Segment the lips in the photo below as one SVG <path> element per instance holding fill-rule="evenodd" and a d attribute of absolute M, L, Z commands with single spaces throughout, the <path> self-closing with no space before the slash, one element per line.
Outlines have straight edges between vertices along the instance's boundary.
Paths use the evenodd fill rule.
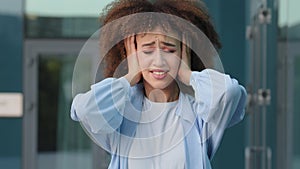
<path fill-rule="evenodd" d="M 151 70 L 150 72 L 155 79 L 160 80 L 164 79 L 167 75 L 167 71 L 161 70 Z"/>

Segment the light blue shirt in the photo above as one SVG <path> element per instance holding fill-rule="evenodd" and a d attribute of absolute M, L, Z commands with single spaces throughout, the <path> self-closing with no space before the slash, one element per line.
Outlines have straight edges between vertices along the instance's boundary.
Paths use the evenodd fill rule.
<path fill-rule="evenodd" d="M 225 129 L 241 121 L 244 116 L 244 109 L 246 101 L 246 91 L 236 80 L 227 75 L 211 69 L 206 69 L 200 72 L 192 72 L 190 83 L 194 91 L 194 96 L 180 92 L 176 114 L 180 119 L 184 134 L 184 138 L 185 156 L 186 160 L 185 165 L 187 169 L 211 169 L 210 161 L 214 155 L 221 141 Z M 143 85 L 139 84 L 131 87 L 126 79 L 123 77 L 118 79 L 114 78 L 108 78 L 91 86 L 91 90 L 86 93 L 77 95 L 73 101 L 71 109 L 71 117 L 73 120 L 80 121 L 83 127 L 92 139 L 99 145 L 106 150 L 111 153 L 111 161 L 108 169 L 126 169 L 128 165 L 128 158 L 131 145 L 135 135 L 135 131 L 141 115 L 144 94 Z"/>

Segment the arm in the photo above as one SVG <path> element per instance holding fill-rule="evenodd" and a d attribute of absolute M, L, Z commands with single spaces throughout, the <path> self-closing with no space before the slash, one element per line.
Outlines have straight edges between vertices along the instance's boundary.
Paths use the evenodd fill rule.
<path fill-rule="evenodd" d="M 115 131 L 119 127 L 122 122 L 123 115 L 125 107 L 125 104 L 128 99 L 129 83 L 125 78 L 116 79 L 112 78 L 108 78 L 96 84 L 92 85 L 91 90 L 86 93 L 77 95 L 74 99 L 72 104 L 71 111 L 71 118 L 82 123 L 89 129 L 91 133 L 111 133 Z"/>
<path fill-rule="evenodd" d="M 124 78 L 116 79 L 112 78 L 108 78 L 92 86 L 90 91 L 86 93 L 77 95 L 74 99 L 72 104 L 71 111 L 71 118 L 74 120 L 79 121 L 83 128 L 93 141 L 109 152 L 116 152 L 120 141 L 120 129 L 124 121 L 123 115 L 125 110 L 126 104 L 128 104 L 127 100 L 129 93 L 129 85 L 128 81 Z"/>
<path fill-rule="evenodd" d="M 123 77 L 119 79 L 112 78 L 108 78 L 96 84 L 92 85 L 91 91 L 84 94 L 77 95 L 73 101 L 71 115 L 72 119 L 81 121 L 87 124 L 87 125 L 91 130 L 92 132 L 96 133 L 100 131 L 105 132 L 112 132 L 118 128 L 121 124 L 125 106 L 125 102 L 129 100 L 128 92 L 131 84 L 132 87 L 141 79 L 141 75 L 137 58 L 136 50 L 134 42 L 135 40 L 135 36 L 130 36 L 124 40 L 124 45 L 126 49 L 127 61 L 129 69 L 128 73 Z"/>
<path fill-rule="evenodd" d="M 243 119 L 244 115 L 244 109 L 246 102 L 246 92 L 244 88 L 238 84 L 237 80 L 233 79 L 228 75 L 221 73 L 211 69 L 206 69 L 200 72 L 191 72 L 189 64 L 190 58 L 190 52 L 186 46 L 186 39 L 184 36 L 182 47 L 182 60 L 178 74 L 178 79 L 187 85 L 191 85 L 195 93 L 195 98 L 190 99 L 194 113 L 201 119 L 198 120 L 200 131 L 201 142 L 207 145 L 207 151 L 210 158 L 212 157 L 219 145 L 225 129 L 237 123 Z"/>
<path fill-rule="evenodd" d="M 115 150 L 119 142 L 120 135 L 131 135 L 134 128 L 134 121 L 138 118 L 137 113 L 139 110 L 141 98 L 136 95 L 136 92 L 139 86 L 134 86 L 140 79 L 140 74 L 136 56 L 136 52 L 134 46 L 134 37 L 132 36 L 124 40 L 126 49 L 128 62 L 129 71 L 127 75 L 118 79 L 112 78 L 108 78 L 92 86 L 90 91 L 86 93 L 77 95 L 73 101 L 71 109 L 71 117 L 73 120 L 80 121 L 82 126 L 92 139 L 108 151 Z M 126 126 L 126 130 L 121 130 L 122 126 Z M 134 97 L 129 97 L 130 93 L 136 96 Z M 131 89 L 130 85 L 135 87 Z"/>
<path fill-rule="evenodd" d="M 202 120 L 201 123 L 201 137 L 202 143 L 207 144 L 208 152 L 209 157 L 212 158 L 219 145 L 224 132 L 226 128 L 231 126 L 237 123 L 243 119 L 244 115 L 244 110 L 246 99 L 246 93 L 244 88 L 238 84 L 237 80 L 230 78 L 230 76 L 210 69 L 206 69 L 200 72 L 193 72 L 191 76 L 190 83 L 193 88 L 195 92 L 195 99 L 192 103 L 193 109 Z"/>

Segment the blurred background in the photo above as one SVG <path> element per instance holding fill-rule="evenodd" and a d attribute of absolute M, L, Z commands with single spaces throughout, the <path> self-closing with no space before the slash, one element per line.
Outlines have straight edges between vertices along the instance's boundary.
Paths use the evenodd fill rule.
<path fill-rule="evenodd" d="M 90 140 L 78 123 L 72 121 L 69 116 L 69 111 L 72 98 L 72 76 L 75 62 L 79 52 L 85 42 L 101 25 L 98 19 L 102 9 L 112 0 L 0 0 L 0 157 L 0 169 L 106 169 L 110 159 L 109 155 Z M 237 0 L 204 0 L 221 39 L 223 46 L 220 55 L 225 71 L 240 81 L 247 89 L 249 97 L 246 116 L 243 122 L 227 130 L 220 147 L 212 162 L 213 168 L 248 169 L 300 169 L 300 104 L 300 21 L 300 0 L 253 0 L 249 1 Z"/>

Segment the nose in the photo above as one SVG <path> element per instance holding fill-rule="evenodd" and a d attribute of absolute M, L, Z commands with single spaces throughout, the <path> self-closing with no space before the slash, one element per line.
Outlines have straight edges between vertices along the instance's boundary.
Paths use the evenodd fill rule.
<path fill-rule="evenodd" d="M 161 67 L 163 66 L 165 61 L 161 50 L 160 48 L 156 48 L 155 54 L 153 60 L 153 66 L 157 67 Z"/>

